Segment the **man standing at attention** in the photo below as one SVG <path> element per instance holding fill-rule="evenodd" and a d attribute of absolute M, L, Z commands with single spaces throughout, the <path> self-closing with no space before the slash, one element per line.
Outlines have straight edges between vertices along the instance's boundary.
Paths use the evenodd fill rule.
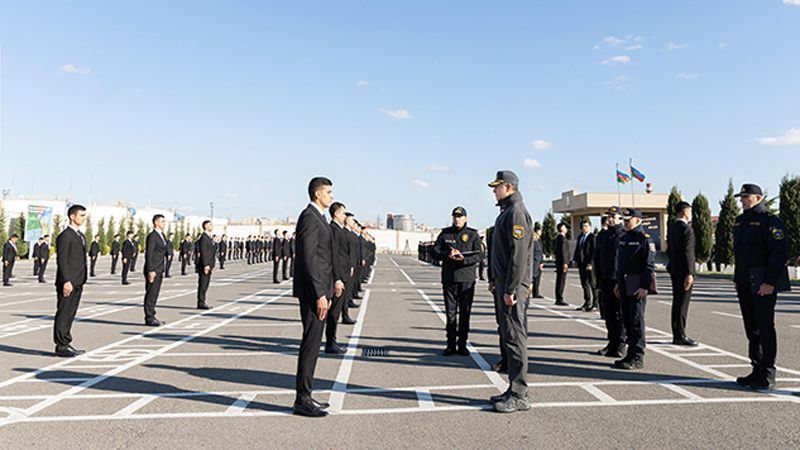
<path fill-rule="evenodd" d="M 17 253 L 17 248 L 16 243 L 19 237 L 14 233 L 4 245 L 3 252 L 3 286 L 11 286 L 10 279 Z"/>
<path fill-rule="evenodd" d="M 591 229 L 591 222 L 588 220 L 581 222 L 582 233 L 577 240 L 577 244 L 573 260 L 573 267 L 579 269 L 580 279 L 584 296 L 584 304 L 577 309 L 585 312 L 596 310 L 598 301 L 596 288 L 595 273 L 592 266 L 595 249 L 595 236 Z"/>
<path fill-rule="evenodd" d="M 215 265 L 216 251 L 216 246 L 210 234 L 213 230 L 213 223 L 209 220 L 205 220 L 202 225 L 203 231 L 195 244 L 198 254 L 195 261 L 195 270 L 198 275 L 197 309 L 208 310 L 213 308 L 206 303 L 206 296 L 210 281 L 212 271 Z"/>
<path fill-rule="evenodd" d="M 328 178 L 316 177 L 309 182 L 308 192 L 311 202 L 298 218 L 296 229 L 297 235 L 297 257 L 296 272 L 293 282 L 293 296 L 299 299 L 301 320 L 303 325 L 302 343 L 299 350 L 296 383 L 296 396 L 293 408 L 294 414 L 312 417 L 323 417 L 329 415 L 324 409 L 330 406 L 312 399 L 313 378 L 326 318 L 335 289 L 333 273 L 333 240 L 331 228 L 325 221 L 324 212 L 333 202 L 332 183 Z"/>
<path fill-rule="evenodd" d="M 54 319 L 54 332 L 55 356 L 62 357 L 72 357 L 83 354 L 85 350 L 78 350 L 71 346 L 72 339 L 71 328 L 78 309 L 84 286 L 87 280 L 86 254 L 86 244 L 84 236 L 78 228 L 84 224 L 86 216 L 86 208 L 77 204 L 70 207 L 68 211 L 69 226 L 63 232 L 58 235 L 56 244 L 57 264 L 57 272 L 55 284 L 57 296 L 57 309 Z"/>
<path fill-rule="evenodd" d="M 120 251 L 120 242 L 119 244 L 120 234 L 115 234 L 110 253 L 111 257 L 111 275 L 114 275 L 116 272 L 116 265 L 119 257 Z"/>
<path fill-rule="evenodd" d="M 488 185 L 493 188 L 495 196 L 502 211 L 496 219 L 492 234 L 491 253 L 491 271 L 490 288 L 499 311 L 501 342 L 504 347 L 508 365 L 509 387 L 505 393 L 489 398 L 496 412 L 506 413 L 529 410 L 531 405 L 528 395 L 527 373 L 528 369 L 527 334 L 527 303 L 526 298 L 532 272 L 533 256 L 533 223 L 518 190 L 518 177 L 511 171 L 497 171 L 496 179 Z"/>
<path fill-rule="evenodd" d="M 697 342 L 685 336 L 686 322 L 695 272 L 695 238 L 693 230 L 689 223 L 691 219 L 691 205 L 686 202 L 679 202 L 676 206 L 677 220 L 668 233 L 668 248 L 669 262 L 666 268 L 671 277 L 673 300 L 671 314 L 671 324 L 673 335 L 673 345 L 698 346 Z"/>
<path fill-rule="evenodd" d="M 555 296 L 556 298 L 555 304 L 561 306 L 566 306 L 569 304 L 564 301 L 564 292 L 568 267 L 569 255 L 569 246 L 566 235 L 566 227 L 563 223 L 559 223 L 557 227 L 558 235 L 554 244 L 554 248 L 556 271 Z"/>
<path fill-rule="evenodd" d="M 48 234 L 43 237 L 43 241 L 40 245 L 38 250 L 38 254 L 34 254 L 34 257 L 38 259 L 39 263 L 38 278 L 38 283 L 44 283 L 46 282 L 44 278 L 45 273 L 50 256 L 50 238 Z"/>
<path fill-rule="evenodd" d="M 165 323 L 156 319 L 155 308 L 163 279 L 167 249 L 167 242 L 163 234 L 163 232 L 166 222 L 164 216 L 160 214 L 156 214 L 152 220 L 154 228 L 146 238 L 146 248 L 144 268 L 145 286 L 144 311 L 145 317 L 145 325 L 150 326 L 159 326 Z"/>
<path fill-rule="evenodd" d="M 457 353 L 464 356 L 469 356 L 469 351 L 466 346 L 468 338 L 470 316 L 474 295 L 476 275 L 476 265 L 484 258 L 480 238 L 476 230 L 466 227 L 467 219 L 466 209 L 458 205 L 452 212 L 452 226 L 446 228 L 440 233 L 435 242 L 433 252 L 433 258 L 442 261 L 441 283 L 442 282 L 446 316 L 446 335 L 447 345 L 442 354 L 447 357 Z"/>

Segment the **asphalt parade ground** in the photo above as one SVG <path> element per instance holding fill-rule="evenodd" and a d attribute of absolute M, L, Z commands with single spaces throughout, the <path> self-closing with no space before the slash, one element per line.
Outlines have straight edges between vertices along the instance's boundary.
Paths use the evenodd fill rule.
<path fill-rule="evenodd" d="M 98 263 L 98 277 L 88 282 L 73 330 L 74 347 L 88 351 L 78 358 L 60 359 L 52 356 L 52 315 L 55 311 L 54 260 L 48 268 L 47 284 L 36 283 L 25 264 L 15 268 L 14 286 L 0 290 L 0 448 L 118 449 L 351 448 L 550 448 L 595 449 L 800 448 L 800 398 L 791 394 L 800 389 L 800 294 L 779 294 L 776 320 L 778 335 L 778 388 L 762 393 L 736 385 L 733 378 L 750 373 L 742 322 L 730 280 L 698 278 L 688 316 L 688 336 L 700 342 L 698 348 L 671 345 L 669 279 L 662 271 L 657 278 L 661 293 L 648 298 L 646 368 L 635 373 L 615 368 L 612 359 L 594 354 L 605 345 L 605 329 L 598 313 L 576 311 L 583 301 L 576 270 L 568 274 L 566 296 L 571 307 L 553 306 L 554 268 L 546 267 L 541 289 L 546 298 L 532 301 L 529 313 L 530 411 L 504 415 L 493 412 L 487 398 L 505 390 L 507 379 L 489 369 L 499 356 L 493 304 L 485 282 L 479 282 L 472 314 L 469 355 L 444 357 L 444 321 L 439 269 L 409 256 L 379 255 L 359 309 L 350 310 L 359 323 L 339 326 L 340 343 L 348 348 L 346 356 L 320 354 L 315 380 L 315 399 L 331 403 L 329 418 L 311 419 L 291 415 L 297 355 L 302 330 L 296 298 L 291 298 L 291 281 L 273 285 L 271 264 L 248 265 L 237 260 L 214 272 L 208 299 L 214 310 L 195 310 L 196 274 L 181 276 L 179 267 L 163 285 L 157 311 L 165 326 L 153 328 L 143 326 L 141 265 L 130 278 L 133 284 L 122 286 L 118 275 L 108 275 L 108 260 Z"/>

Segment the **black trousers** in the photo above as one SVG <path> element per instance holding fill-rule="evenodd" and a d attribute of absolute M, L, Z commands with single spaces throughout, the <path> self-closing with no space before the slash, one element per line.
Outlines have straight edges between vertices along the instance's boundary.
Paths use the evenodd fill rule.
<path fill-rule="evenodd" d="M 499 363 L 507 368 L 508 360 L 506 353 L 506 349 L 503 340 L 503 335 L 501 330 L 502 316 L 503 309 L 502 306 L 504 302 L 502 296 L 493 295 L 494 301 L 495 318 L 498 327 L 497 329 L 499 341 L 499 346 L 501 359 L 500 359 Z M 498 290 L 495 288 L 495 292 Z"/>
<path fill-rule="evenodd" d="M 310 401 L 313 388 L 313 378 L 319 354 L 322 337 L 325 325 L 325 321 L 319 319 L 317 315 L 317 299 L 300 298 L 299 301 L 301 319 L 303 326 L 303 333 L 298 358 L 296 381 L 296 393 L 295 404 L 304 405 Z"/>
<path fill-rule="evenodd" d="M 555 292 L 556 302 L 564 302 L 564 292 L 566 280 L 567 273 L 563 271 L 563 266 L 556 265 L 556 275 Z"/>
<path fill-rule="evenodd" d="M 645 316 L 646 298 L 640 299 L 635 296 L 622 296 L 621 305 L 623 322 L 627 336 L 627 341 L 628 347 L 625 359 L 632 360 L 643 360 L 646 345 L 645 338 Z"/>
<path fill-rule="evenodd" d="M 280 265 L 280 259 L 274 259 L 273 262 L 273 282 L 275 283 L 279 283 L 279 277 L 278 277 Z"/>
<path fill-rule="evenodd" d="M 498 308 L 501 342 L 507 360 L 509 381 L 510 385 L 509 389 L 514 396 L 521 398 L 526 397 L 528 388 L 527 381 L 528 363 L 527 340 L 527 286 L 521 285 L 515 293 L 517 300 L 516 305 L 506 306 L 503 297 L 505 293 L 502 286 L 506 283 L 502 280 L 495 280 L 495 288 L 494 293 L 495 303 Z"/>
<path fill-rule="evenodd" d="M 290 277 L 294 277 L 294 258 L 290 258 L 289 263 L 290 261 L 290 266 L 289 273 Z"/>
<path fill-rule="evenodd" d="M 327 324 L 325 329 L 326 347 L 331 347 L 337 343 L 337 331 L 339 318 L 344 308 L 347 308 L 347 304 L 349 301 L 350 289 L 352 284 L 352 280 L 344 280 L 345 285 L 341 296 L 333 298 L 331 306 L 327 314 L 326 320 Z M 346 317 L 349 318 L 349 311 Z"/>
<path fill-rule="evenodd" d="M 485 279 L 484 275 L 485 263 L 484 259 L 479 262 L 478 271 L 478 276 L 480 280 L 484 280 Z"/>
<path fill-rule="evenodd" d="M 189 263 L 189 258 L 187 257 L 183 257 L 181 263 L 181 275 L 186 275 L 186 268 Z"/>
<path fill-rule="evenodd" d="M 252 252 L 248 251 L 247 256 L 247 264 L 250 265 L 252 264 Z"/>
<path fill-rule="evenodd" d="M 127 283 L 128 281 L 128 274 L 131 269 L 131 260 L 126 261 L 128 262 L 123 262 L 122 267 L 122 283 Z"/>
<path fill-rule="evenodd" d="M 170 277 L 170 272 L 173 256 L 169 256 L 165 258 L 165 271 L 164 276 L 166 277 Z"/>
<path fill-rule="evenodd" d="M 443 293 L 446 316 L 446 331 L 447 347 L 456 350 L 456 345 L 460 348 L 465 348 L 468 339 L 470 315 L 474 296 L 475 284 L 474 282 L 465 283 L 461 282 L 443 283 Z"/>
<path fill-rule="evenodd" d="M 119 256 L 117 255 L 112 255 L 111 258 L 111 272 L 112 276 L 116 271 L 116 267 Z"/>
<path fill-rule="evenodd" d="M 626 342 L 626 333 L 622 318 L 621 301 L 615 294 L 616 280 L 604 280 L 600 280 L 600 308 L 605 322 L 609 344 L 612 348 Z"/>
<path fill-rule="evenodd" d="M 95 268 L 97 260 L 97 257 L 90 257 L 90 276 L 94 277 L 95 276 Z M 114 265 L 114 262 L 112 262 L 112 265 Z"/>
<path fill-rule="evenodd" d="M 289 279 L 287 275 L 287 259 L 289 258 L 283 258 L 282 261 L 282 276 L 283 280 L 287 280 Z"/>
<path fill-rule="evenodd" d="M 135 267 L 136 261 L 138 256 L 135 256 L 130 259 L 130 269 L 131 271 L 135 271 Z"/>
<path fill-rule="evenodd" d="M 33 275 L 37 277 L 40 265 L 40 261 L 38 257 L 35 257 L 33 261 Z"/>
<path fill-rule="evenodd" d="M 533 280 L 533 286 L 532 297 L 537 298 L 541 296 L 540 290 L 540 286 L 542 274 L 542 271 L 540 270 L 536 277 Z"/>
<path fill-rule="evenodd" d="M 39 263 L 38 276 L 38 281 L 41 282 L 45 282 L 44 277 L 49 259 Z"/>
<path fill-rule="evenodd" d="M 8 261 L 8 265 L 5 265 L 6 261 L 3 261 L 3 284 L 5 285 L 9 284 L 14 263 L 14 261 Z"/>
<path fill-rule="evenodd" d="M 220 255 L 219 260 L 220 265 L 220 269 L 224 269 L 224 265 L 226 258 L 224 256 Z"/>
<path fill-rule="evenodd" d="M 57 309 L 54 320 L 54 333 L 53 338 L 57 350 L 62 351 L 67 349 L 70 345 L 72 341 L 71 329 L 81 298 L 83 286 L 74 286 L 70 295 L 65 297 L 63 294 L 63 286 L 56 285 L 57 299 Z"/>
<path fill-rule="evenodd" d="M 206 302 L 206 296 L 208 288 L 210 283 L 211 275 L 211 270 L 207 275 L 202 269 L 198 274 L 197 306 L 207 303 Z"/>
<path fill-rule="evenodd" d="M 579 274 L 584 296 L 584 302 L 583 307 L 589 309 L 597 306 L 598 296 L 596 290 L 596 286 L 594 272 L 583 268 L 579 268 Z"/>
<path fill-rule="evenodd" d="M 163 273 L 157 273 L 152 283 L 149 280 L 148 274 L 145 274 L 145 290 L 144 307 L 145 321 L 148 322 L 156 319 L 156 313 L 155 309 L 157 300 L 159 295 L 163 279 Z"/>
<path fill-rule="evenodd" d="M 683 286 L 686 278 L 681 278 L 671 275 L 672 290 L 671 324 L 673 335 L 673 339 L 677 340 L 686 338 L 686 322 L 692 289 L 684 290 Z"/>
<path fill-rule="evenodd" d="M 774 320 L 777 295 L 759 296 L 751 293 L 748 285 L 738 285 L 738 297 L 744 323 L 745 331 L 748 341 L 748 355 L 754 368 L 758 371 L 760 375 L 764 375 L 771 379 L 775 378 L 775 362 L 777 351 L 777 338 Z"/>

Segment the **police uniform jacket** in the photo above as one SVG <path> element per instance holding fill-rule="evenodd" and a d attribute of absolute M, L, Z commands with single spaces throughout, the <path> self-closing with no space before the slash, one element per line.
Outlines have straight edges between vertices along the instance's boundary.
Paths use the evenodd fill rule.
<path fill-rule="evenodd" d="M 620 241 L 618 249 L 617 271 L 618 275 L 618 287 L 622 297 L 626 296 L 625 275 L 640 275 L 640 285 L 635 289 L 642 288 L 648 291 L 654 278 L 655 258 L 656 249 L 653 241 L 649 234 L 645 233 L 641 224 L 630 231 L 626 232 Z M 632 292 L 635 288 L 631 286 Z"/>
<path fill-rule="evenodd" d="M 223 240 L 219 242 L 219 246 L 218 248 L 220 257 L 224 259 L 227 254 L 227 242 Z"/>
<path fill-rule="evenodd" d="M 279 259 L 283 257 L 283 246 L 280 238 L 274 238 L 272 242 L 274 243 L 272 244 L 273 250 L 273 259 L 277 258 Z"/>
<path fill-rule="evenodd" d="M 503 293 L 513 295 L 520 286 L 529 286 L 531 280 L 533 257 L 533 226 L 532 221 L 519 192 L 515 192 L 499 202 L 502 211 L 496 219 L 492 235 L 491 258 L 490 262 L 492 279 L 495 283 L 495 289 L 501 289 Z"/>
<path fill-rule="evenodd" d="M 485 245 L 487 275 L 488 281 L 493 279 L 492 275 L 491 260 L 491 250 L 493 234 L 494 227 L 493 226 L 486 229 L 486 234 L 485 232 L 486 240 L 486 247 Z"/>
<path fill-rule="evenodd" d="M 454 283 L 473 283 L 476 278 L 475 264 L 479 263 L 483 258 L 480 237 L 476 230 L 468 227 L 458 228 L 451 226 L 442 230 L 435 242 L 433 252 L 433 258 L 442 261 L 441 281 L 445 284 Z M 452 260 L 449 256 L 452 249 L 456 249 L 460 252 L 478 252 L 463 257 L 461 261 Z"/>
<path fill-rule="evenodd" d="M 539 236 L 535 232 L 532 237 L 533 241 L 533 250 L 532 279 L 536 279 L 540 273 L 540 266 L 543 262 L 544 259 L 542 242 Z"/>
<path fill-rule="evenodd" d="M 594 261 L 594 269 L 597 276 L 606 281 L 617 281 L 617 260 L 619 244 L 621 239 L 626 233 L 622 224 L 618 224 L 601 231 L 596 238 Z"/>
<path fill-rule="evenodd" d="M 734 281 L 738 285 L 750 286 L 750 268 L 767 268 L 764 278 L 764 283 L 774 286 L 783 272 L 788 270 L 785 265 L 788 259 L 788 246 L 786 236 L 786 226 L 780 218 L 767 211 L 765 205 L 761 202 L 737 217 L 734 226 L 734 242 L 735 266 Z"/>

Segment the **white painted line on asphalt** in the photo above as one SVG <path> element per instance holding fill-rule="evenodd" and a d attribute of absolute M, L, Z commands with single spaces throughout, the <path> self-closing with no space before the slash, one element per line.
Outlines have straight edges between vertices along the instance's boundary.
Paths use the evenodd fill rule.
<path fill-rule="evenodd" d="M 581 384 L 580 387 L 594 396 L 601 402 L 606 404 L 613 403 L 617 403 L 617 400 L 612 397 L 601 390 L 595 386 L 591 384 Z"/>
<path fill-rule="evenodd" d="M 247 407 L 255 398 L 257 394 L 251 393 L 245 393 L 240 396 L 225 412 L 226 415 L 239 414 L 243 412 Z"/>
<path fill-rule="evenodd" d="M 422 389 L 416 391 L 417 399 L 418 397 L 419 408 L 424 409 L 435 409 L 435 404 L 433 400 L 429 390 Z"/>
<path fill-rule="evenodd" d="M 263 356 L 288 355 L 297 355 L 299 350 L 294 350 L 295 351 L 277 352 L 259 351 L 237 352 L 232 352 L 228 353 L 224 352 L 204 352 L 182 353 L 167 353 L 159 355 L 159 357 L 184 357 L 188 356 L 193 357 L 206 357 L 213 356 L 236 357 Z"/>
<path fill-rule="evenodd" d="M 704 398 L 674 384 L 661 384 L 662 386 L 685 397 L 690 400 L 699 401 L 705 400 Z"/>
<path fill-rule="evenodd" d="M 331 412 L 338 413 L 342 411 L 343 402 L 353 363 L 364 321 L 371 292 L 368 288 L 363 298 L 352 334 L 348 343 L 347 353 L 344 356 L 334 383 L 329 400 Z"/>
<path fill-rule="evenodd" d="M 399 267 L 399 265 L 394 259 L 390 257 L 391 258 L 389 258 L 392 263 L 397 267 Z"/>
<path fill-rule="evenodd" d="M 51 296 L 34 299 L 31 299 L 27 300 L 8 303 L 0 304 L 0 307 L 12 306 L 13 305 L 29 303 L 50 300 L 51 302 L 54 298 L 55 297 L 51 295 Z M 10 312 L 8 311 L 2 311 L 5 312 Z"/>
<path fill-rule="evenodd" d="M 707 367 L 716 368 L 749 368 L 752 366 L 749 364 L 709 364 L 711 365 L 707 365 Z"/>
<path fill-rule="evenodd" d="M 406 278 L 411 285 L 415 285 L 416 284 L 403 269 L 399 269 L 400 271 Z"/>
<path fill-rule="evenodd" d="M 157 398 L 157 396 L 150 395 L 141 398 L 113 414 L 112 416 L 116 418 L 128 418 L 134 413 Z"/>
<path fill-rule="evenodd" d="M 36 378 L 23 380 L 20 382 L 26 382 L 30 383 L 37 382 L 39 383 L 44 382 L 65 383 L 76 382 L 81 382 L 86 381 L 92 378 L 82 377 L 84 378 Z"/>
<path fill-rule="evenodd" d="M 733 318 L 740 319 L 742 318 L 741 315 L 734 314 L 716 311 L 712 311 L 713 314 L 715 314 L 719 315 Z"/>

